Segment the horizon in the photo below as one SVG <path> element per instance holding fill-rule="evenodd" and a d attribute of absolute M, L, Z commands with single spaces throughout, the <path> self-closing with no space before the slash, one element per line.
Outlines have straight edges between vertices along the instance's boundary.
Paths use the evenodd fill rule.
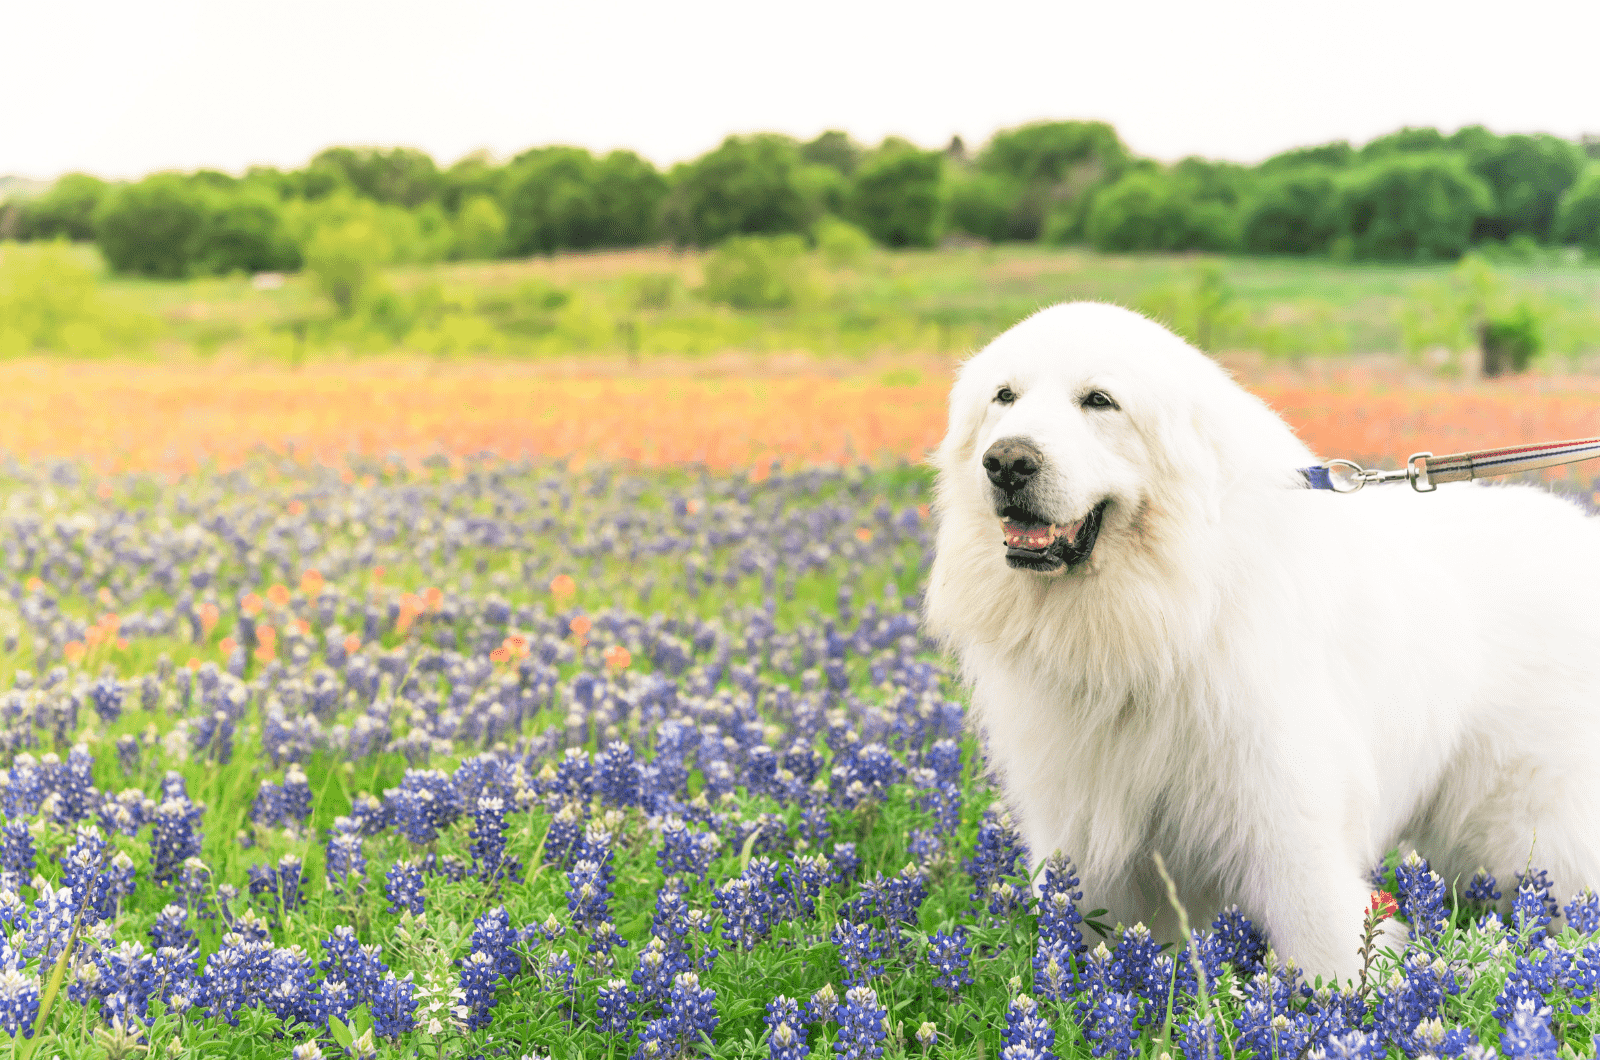
<path fill-rule="evenodd" d="M 76 5 L 27 5 L 9 27 L 17 40 L 71 42 L 71 48 L 25 48 L 0 69 L 0 98 L 28 101 L 12 110 L 0 149 L 0 173 L 45 182 L 75 170 L 121 180 L 165 170 L 241 172 L 252 164 L 297 167 L 327 146 L 415 146 L 446 163 L 483 148 L 502 159 L 530 146 L 566 143 L 595 150 L 632 149 L 663 168 L 711 150 L 730 131 L 776 131 L 804 139 L 837 127 L 869 146 L 892 134 L 935 148 L 957 135 L 974 148 L 998 129 L 1058 116 L 1109 122 L 1136 154 L 1169 162 L 1192 155 L 1250 164 L 1289 148 L 1344 139 L 1356 144 L 1402 127 L 1483 125 L 1497 133 L 1544 131 L 1573 140 L 1600 131 L 1600 98 L 1588 83 L 1588 43 L 1600 35 L 1600 6 L 1545 0 L 1525 5 L 1514 18 L 1489 3 L 1353 1 L 1337 9 L 1241 0 L 1203 10 L 1172 0 L 1115 6 L 1020 0 L 975 17 L 968 7 L 818 0 L 799 19 L 792 8 L 697 0 L 666 7 L 628 0 L 604 9 L 467 0 L 445 11 L 432 4 L 380 5 L 372 0 L 287 0 L 271 9 L 189 0 L 158 0 L 139 8 L 86 0 Z"/>

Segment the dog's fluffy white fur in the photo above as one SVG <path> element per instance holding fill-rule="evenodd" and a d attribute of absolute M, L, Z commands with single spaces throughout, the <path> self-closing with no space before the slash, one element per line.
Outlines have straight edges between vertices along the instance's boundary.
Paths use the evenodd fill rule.
<path fill-rule="evenodd" d="M 1600 532 L 1576 507 L 1536 488 L 1455 484 L 1425 496 L 1393 484 L 1346 496 L 1304 489 L 1295 469 L 1319 462 L 1282 420 L 1211 360 L 1159 325 L 1113 305 L 1071 302 L 1041 312 L 1008 331 L 963 365 L 950 397 L 948 433 L 937 453 L 939 532 L 926 605 L 928 622 L 958 656 L 990 758 L 1036 863 L 1057 849 L 1076 859 L 1089 907 L 1109 909 L 1109 919 L 1176 934 L 1151 854 L 1162 853 L 1192 918 L 1236 903 L 1266 931 L 1277 953 L 1314 973 L 1353 976 L 1371 866 L 1398 843 L 1413 846 L 1450 882 L 1485 866 L 1505 880 L 1529 863 L 1549 870 L 1563 896 L 1600 879 Z M 1053 574 L 1011 568 L 982 454 L 1000 439 L 1026 439 L 1042 454 L 1033 493 L 1041 519 L 1065 526 L 1107 501 L 1098 539 L 1087 559 Z M 1099 391 L 1114 407 L 1085 402 Z"/>

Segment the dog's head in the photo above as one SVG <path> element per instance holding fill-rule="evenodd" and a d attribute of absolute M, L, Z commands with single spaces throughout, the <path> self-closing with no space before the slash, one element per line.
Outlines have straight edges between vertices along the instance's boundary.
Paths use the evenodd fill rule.
<path fill-rule="evenodd" d="M 949 431 L 937 455 L 941 516 L 985 535 L 1010 568 L 1050 576 L 1092 572 L 1113 563 L 1118 549 L 1152 549 L 1158 521 L 1171 533 L 1176 519 L 1190 536 L 1215 523 L 1229 483 L 1262 470 L 1285 484 L 1311 456 L 1276 415 L 1238 386 L 1212 361 L 1166 329 L 1130 311 L 1097 303 L 1072 303 L 1045 310 L 1007 331 L 964 365 L 950 397 Z"/>

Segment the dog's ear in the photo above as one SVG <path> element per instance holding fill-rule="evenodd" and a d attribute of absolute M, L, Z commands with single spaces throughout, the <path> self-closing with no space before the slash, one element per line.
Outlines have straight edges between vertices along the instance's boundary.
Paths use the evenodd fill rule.
<path fill-rule="evenodd" d="M 969 370 L 972 361 L 963 366 L 950 393 L 947 430 L 940 445 L 933 455 L 933 463 L 941 473 L 951 474 L 971 456 L 988 403 L 977 398 L 980 392 L 978 381 Z"/>

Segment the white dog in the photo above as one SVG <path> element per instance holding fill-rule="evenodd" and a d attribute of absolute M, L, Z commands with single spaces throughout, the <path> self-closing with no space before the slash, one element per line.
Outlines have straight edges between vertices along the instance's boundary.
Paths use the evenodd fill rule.
<path fill-rule="evenodd" d="M 1308 972 L 1353 977 L 1370 867 L 1398 842 L 1413 844 L 1449 882 L 1485 866 L 1506 881 L 1532 859 L 1568 893 L 1600 880 L 1600 533 L 1575 507 L 1539 489 L 1447 485 L 1426 496 L 1392 484 L 1345 495 L 1306 489 L 1297 469 L 1320 462 L 1276 415 L 1205 356 L 1157 324 L 1108 304 L 1072 303 L 1048 309 L 1014 327 L 965 364 L 951 394 L 948 433 L 937 455 L 939 534 L 926 607 L 931 626 L 958 654 L 990 756 L 1036 863 L 1057 848 L 1077 860 L 1089 907 L 1176 936 L 1151 854 L 1161 852 L 1195 917 L 1235 902 Z"/>

